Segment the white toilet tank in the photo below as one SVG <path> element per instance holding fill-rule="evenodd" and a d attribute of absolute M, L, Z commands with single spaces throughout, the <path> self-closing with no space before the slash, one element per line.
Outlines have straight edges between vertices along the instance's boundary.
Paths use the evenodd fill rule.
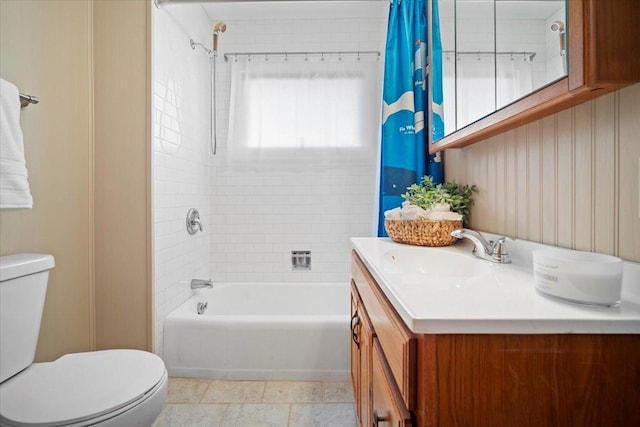
<path fill-rule="evenodd" d="M 18 254 L 0 257 L 0 383 L 31 365 L 34 360 L 45 299 L 49 270 L 54 267 L 54 259 L 52 255 L 30 254 Z"/>

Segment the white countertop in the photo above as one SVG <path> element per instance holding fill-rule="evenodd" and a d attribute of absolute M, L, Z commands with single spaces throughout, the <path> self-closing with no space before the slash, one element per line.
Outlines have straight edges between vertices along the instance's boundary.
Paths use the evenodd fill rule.
<path fill-rule="evenodd" d="M 548 246 L 521 240 L 506 243 L 513 264 L 498 264 L 480 259 L 471 254 L 472 246 L 467 238 L 452 246 L 441 248 L 420 247 L 400 244 L 385 238 L 351 238 L 352 245 L 407 326 L 415 333 L 508 333 L 535 334 L 568 333 L 640 333 L 640 263 L 624 262 L 622 301 L 619 307 L 605 308 L 584 306 L 555 300 L 538 293 L 535 289 L 532 271 L 532 250 Z M 442 271 L 445 265 L 453 263 L 457 268 Z M 430 276 L 429 271 L 435 271 L 437 277 Z"/>

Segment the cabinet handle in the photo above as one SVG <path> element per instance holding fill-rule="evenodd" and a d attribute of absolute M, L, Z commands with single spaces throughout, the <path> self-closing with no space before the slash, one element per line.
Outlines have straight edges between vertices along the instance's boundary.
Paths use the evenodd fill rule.
<path fill-rule="evenodd" d="M 358 349 L 360 347 L 360 343 L 356 331 L 355 333 L 355 328 L 359 325 L 360 321 L 357 311 L 353 314 L 353 315 L 351 319 L 351 331 L 352 339 Z"/>
<path fill-rule="evenodd" d="M 389 418 L 387 417 L 380 417 L 377 412 L 377 410 L 374 410 L 373 417 L 374 426 L 377 427 L 379 422 L 384 422 L 389 421 Z"/>

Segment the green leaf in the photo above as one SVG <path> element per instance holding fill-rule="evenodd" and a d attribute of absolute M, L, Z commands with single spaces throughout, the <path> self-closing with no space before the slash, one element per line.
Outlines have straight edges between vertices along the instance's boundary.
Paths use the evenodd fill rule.
<path fill-rule="evenodd" d="M 461 214 L 466 225 L 470 217 L 470 209 L 473 204 L 472 194 L 478 191 L 476 185 L 460 185 L 454 181 L 446 182 L 442 184 L 435 185 L 431 176 L 424 176 L 419 184 L 417 183 L 407 187 L 407 192 L 401 196 L 406 200 L 426 210 L 430 209 L 435 203 L 446 203 L 450 205 L 452 211 Z"/>

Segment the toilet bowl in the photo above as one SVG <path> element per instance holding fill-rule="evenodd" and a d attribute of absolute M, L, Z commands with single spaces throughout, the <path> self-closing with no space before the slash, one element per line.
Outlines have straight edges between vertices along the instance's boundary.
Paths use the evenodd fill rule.
<path fill-rule="evenodd" d="M 166 397 L 168 380 L 164 362 L 154 354 L 138 350 L 105 350 L 92 352 L 68 354 L 52 362 L 33 363 L 49 269 L 53 268 L 53 257 L 46 255 L 13 255 L 0 258 L 0 426 L 85 426 L 92 425 L 105 426 L 150 427 L 161 411 Z"/>
<path fill-rule="evenodd" d="M 5 426 L 150 426 L 159 414 L 165 401 L 167 388 L 167 374 L 162 360 L 153 354 L 136 350 L 107 350 L 94 352 L 68 354 L 53 362 L 32 364 L 26 369 L 0 385 L 0 425 Z"/>

